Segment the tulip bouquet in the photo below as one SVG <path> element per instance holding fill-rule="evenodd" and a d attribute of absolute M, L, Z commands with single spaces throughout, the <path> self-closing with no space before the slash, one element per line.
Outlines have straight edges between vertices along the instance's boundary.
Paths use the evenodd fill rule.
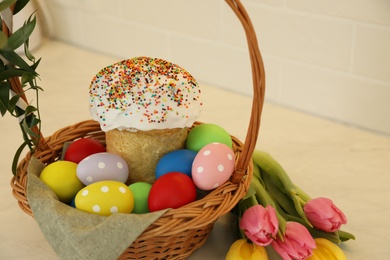
<path fill-rule="evenodd" d="M 251 187 L 246 195 L 233 210 L 238 220 L 239 238 L 230 248 L 226 256 L 226 260 L 253 259 L 259 260 L 268 258 L 265 247 L 270 246 L 280 255 L 283 260 L 297 259 L 320 260 L 342 260 L 347 258 L 337 244 L 355 238 L 352 234 L 341 230 L 341 225 L 347 224 L 347 218 L 340 209 L 336 207 L 330 199 L 321 197 L 311 199 L 306 193 L 293 183 L 281 165 L 268 153 L 257 150 L 253 152 L 254 172 Z"/>

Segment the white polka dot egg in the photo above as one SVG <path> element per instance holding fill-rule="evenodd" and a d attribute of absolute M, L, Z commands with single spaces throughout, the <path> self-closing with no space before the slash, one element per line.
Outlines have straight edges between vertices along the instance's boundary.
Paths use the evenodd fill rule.
<path fill-rule="evenodd" d="M 111 180 L 118 181 L 124 183 L 127 181 L 128 175 L 128 166 L 126 162 L 123 158 L 118 155 L 105 152 L 93 154 L 83 159 L 78 165 L 76 170 L 78 179 L 86 185 L 100 181 L 107 180 Z"/>
<path fill-rule="evenodd" d="M 120 182 L 114 181 L 101 181 L 89 185 L 80 190 L 77 194 L 75 198 L 75 205 L 77 209 L 91 213 L 108 216 L 114 213 L 131 213 L 134 207 L 134 197 L 132 191 L 124 184 Z"/>
<path fill-rule="evenodd" d="M 193 162 L 192 169 L 192 178 L 195 184 L 199 189 L 206 190 L 211 190 L 217 188 L 228 180 L 232 174 L 234 170 L 235 162 L 235 157 L 233 152 L 231 148 L 224 144 L 220 143 L 212 143 L 203 147 L 197 154 Z"/>

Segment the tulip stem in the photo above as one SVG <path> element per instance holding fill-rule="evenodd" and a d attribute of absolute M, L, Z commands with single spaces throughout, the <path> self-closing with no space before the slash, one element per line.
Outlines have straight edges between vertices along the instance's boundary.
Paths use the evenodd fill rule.
<path fill-rule="evenodd" d="M 284 169 L 269 153 L 258 150 L 255 150 L 252 156 L 252 157 L 260 169 L 261 173 L 267 174 L 271 178 L 272 178 L 275 184 L 284 189 L 286 192 L 295 188 L 295 186 L 289 177 Z"/>
<path fill-rule="evenodd" d="M 298 195 L 303 201 L 307 202 L 311 200 L 311 197 L 300 188 L 296 185 L 295 184 L 295 189 Z"/>
<path fill-rule="evenodd" d="M 291 191 L 291 196 L 295 206 L 295 208 L 297 211 L 299 215 L 302 219 L 308 226 L 313 227 L 309 220 L 307 218 L 303 210 L 302 205 L 303 200 L 295 193 L 297 192 Z"/>
<path fill-rule="evenodd" d="M 298 215 L 298 213 L 295 208 L 295 207 L 292 206 L 290 197 L 282 191 L 276 187 L 275 183 L 266 175 L 265 174 L 264 179 L 266 189 L 271 196 L 280 206 L 284 211 L 289 213 L 290 214 L 294 215 Z"/>
<path fill-rule="evenodd" d="M 298 195 L 297 190 L 296 192 L 296 187 L 284 169 L 269 153 L 259 150 L 255 150 L 252 156 L 253 160 L 258 166 L 263 177 L 268 176 L 279 189 L 290 196 L 298 213 L 305 222 L 310 226 L 311 225 L 303 211 L 302 206 L 302 199 Z"/>
<path fill-rule="evenodd" d="M 236 225 L 238 230 L 238 234 L 239 238 L 246 239 L 248 239 L 247 238 L 244 232 L 240 227 L 239 224 L 241 220 L 243 214 L 247 208 L 246 205 L 246 201 L 247 199 L 244 200 L 239 202 L 237 206 L 238 211 L 237 220 L 238 225 Z"/>

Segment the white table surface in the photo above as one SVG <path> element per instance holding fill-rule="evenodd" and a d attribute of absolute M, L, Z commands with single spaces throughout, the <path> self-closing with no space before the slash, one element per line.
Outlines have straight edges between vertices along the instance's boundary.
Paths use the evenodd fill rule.
<path fill-rule="evenodd" d="M 390 226 L 388 222 L 390 214 L 390 137 L 372 133 L 291 110 L 266 102 L 264 109 L 260 134 L 257 147 L 271 153 L 288 172 L 293 181 L 313 197 L 322 196 L 331 198 L 345 213 L 349 221 L 343 229 L 356 234 L 357 240 L 341 245 L 348 259 L 388 259 L 390 251 Z M 90 119 L 88 108 L 88 90 L 90 79 L 102 68 L 118 60 L 117 58 L 94 53 L 58 42 L 46 40 L 41 48 L 35 51 L 35 56 L 44 58 L 37 70 L 41 76 L 40 84 L 45 90 L 40 100 L 43 122 L 43 134 L 47 136 L 62 127 L 84 120 Z M 22 212 L 11 193 L 10 181 L 11 177 L 11 163 L 14 153 L 22 141 L 16 120 L 8 115 L 0 119 L 1 132 L 0 139 L 1 150 L 0 163 L 1 174 L 0 181 L 0 259 L 59 259 L 46 241 L 33 218 Z M 201 84 L 203 88 L 204 108 L 200 121 L 218 124 L 240 139 L 244 141 L 249 118 L 250 98 Z M 218 221 L 206 244 L 192 255 L 189 259 L 223 259 L 233 239 L 229 227 L 227 215 Z M 271 255 L 271 260 L 280 258 Z"/>

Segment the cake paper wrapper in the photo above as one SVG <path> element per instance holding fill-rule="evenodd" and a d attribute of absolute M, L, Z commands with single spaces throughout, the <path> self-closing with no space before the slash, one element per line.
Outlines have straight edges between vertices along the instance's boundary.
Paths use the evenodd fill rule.
<path fill-rule="evenodd" d="M 146 228 L 166 212 L 166 210 L 145 214 L 128 214 L 118 213 L 107 217 L 84 212 L 60 202 L 54 192 L 38 178 L 45 165 L 37 159 L 32 157 L 28 167 L 27 198 L 35 219 L 44 235 L 53 249 L 61 259 L 84 259 L 82 260 L 114 259 L 118 258 Z"/>

